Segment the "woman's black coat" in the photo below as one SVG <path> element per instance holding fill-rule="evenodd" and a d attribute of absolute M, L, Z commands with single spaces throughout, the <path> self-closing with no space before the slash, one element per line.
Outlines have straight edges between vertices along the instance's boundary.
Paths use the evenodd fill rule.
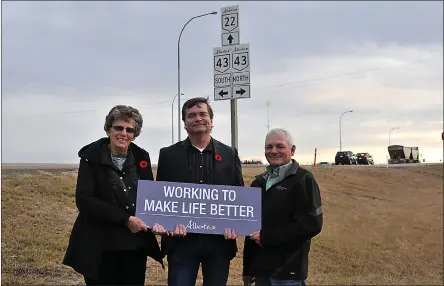
<path fill-rule="evenodd" d="M 103 251 L 108 250 L 137 250 L 144 251 L 149 256 L 163 265 L 159 245 L 154 235 L 150 230 L 146 232 L 132 233 L 127 226 L 127 222 L 130 216 L 134 216 L 137 194 L 137 180 L 153 180 L 153 176 L 149 153 L 132 142 L 129 147 L 128 156 L 121 171 L 113 164 L 108 146 L 109 138 L 103 138 L 82 148 L 79 152 L 80 162 L 76 190 L 76 203 L 79 213 L 73 227 L 64 259 L 63 264 L 70 266 L 79 273 L 93 279 L 97 279 Z"/>

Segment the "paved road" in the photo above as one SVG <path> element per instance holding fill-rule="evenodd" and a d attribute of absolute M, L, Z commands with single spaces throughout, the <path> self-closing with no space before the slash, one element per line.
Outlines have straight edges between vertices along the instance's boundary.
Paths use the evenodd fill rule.
<path fill-rule="evenodd" d="M 6 170 L 9 169 L 26 169 L 30 170 L 43 169 L 45 170 L 60 169 L 77 170 L 78 166 L 78 164 L 72 164 L 50 163 L 2 163 L 1 168 Z M 267 166 L 265 165 L 258 165 L 242 164 L 243 169 L 244 168 L 264 168 Z M 152 168 L 157 168 L 157 164 L 152 164 Z"/>
<path fill-rule="evenodd" d="M 388 164 L 390 165 L 385 164 L 365 165 L 331 165 L 331 167 L 350 168 L 394 168 L 413 167 L 432 166 L 444 165 L 442 164 L 444 163 L 413 163 L 409 164 Z M 326 167 L 324 166 L 315 166 L 318 167 Z"/>
<path fill-rule="evenodd" d="M 45 164 L 39 163 L 4 163 L 1 168 L 4 170 L 24 170 L 22 169 L 33 170 L 77 170 L 78 166 L 77 164 L 63 164 L 49 163 Z M 323 167 L 328 167 L 351 168 L 387 168 L 387 165 L 388 164 L 377 164 L 375 165 L 342 165 L 320 166 L 315 166 L 320 168 Z M 388 165 L 389 168 L 416 167 L 427 166 L 432 166 L 443 165 L 443 163 L 416 163 L 414 164 L 392 164 Z M 264 169 L 267 165 L 257 165 L 243 164 L 242 167 L 245 168 L 260 168 Z M 155 168 L 158 166 L 154 163 L 151 167 Z M 301 165 L 304 166 L 309 166 L 307 165 Z"/>

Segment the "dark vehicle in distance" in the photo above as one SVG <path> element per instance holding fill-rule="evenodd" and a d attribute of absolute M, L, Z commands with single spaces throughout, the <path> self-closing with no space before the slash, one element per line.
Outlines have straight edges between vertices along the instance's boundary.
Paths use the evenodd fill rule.
<path fill-rule="evenodd" d="M 388 150 L 390 158 L 388 162 L 390 164 L 401 164 L 416 163 L 420 163 L 419 154 L 419 148 L 417 147 L 407 147 L 400 145 L 390 145 L 392 146 L 388 146 Z"/>
<path fill-rule="evenodd" d="M 362 153 L 357 153 L 357 164 L 360 165 L 374 165 L 374 161 L 372 155 L 366 152 Z"/>
<path fill-rule="evenodd" d="M 336 153 L 335 160 L 335 165 L 340 165 L 338 164 L 347 165 L 357 164 L 357 160 L 355 155 L 353 152 L 349 151 L 339 151 Z"/>

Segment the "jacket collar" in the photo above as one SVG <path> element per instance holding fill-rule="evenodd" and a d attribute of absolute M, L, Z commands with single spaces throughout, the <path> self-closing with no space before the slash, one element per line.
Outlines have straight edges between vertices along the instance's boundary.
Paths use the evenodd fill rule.
<path fill-rule="evenodd" d="M 102 164 L 109 165 L 115 168 L 117 168 L 112 160 L 110 151 L 107 144 L 103 144 L 101 147 L 101 153 L 100 163 Z M 126 158 L 126 159 L 123 165 L 123 169 L 125 169 L 129 166 L 134 165 L 135 161 L 132 150 L 128 147 L 128 152 Z"/>
<path fill-rule="evenodd" d="M 215 154 L 219 154 L 218 149 L 220 149 L 220 147 L 219 147 L 221 143 L 212 137 L 211 137 L 209 145 L 210 150 L 213 150 Z M 179 143 L 187 150 L 192 146 L 191 142 L 189 138 L 188 136 L 187 138 Z"/>
<path fill-rule="evenodd" d="M 292 164 L 288 168 L 286 172 L 285 171 L 284 179 L 292 175 L 296 174 L 297 171 L 299 167 L 299 163 L 294 159 L 291 159 Z M 255 178 L 261 181 L 267 181 L 269 174 L 269 170 L 265 171 L 265 172 L 255 176 Z"/>
<path fill-rule="evenodd" d="M 195 148 L 192 144 L 188 136 L 186 139 L 182 141 L 182 145 L 187 149 L 185 150 L 189 150 L 189 148 Z M 209 145 L 205 148 L 204 149 L 212 151 L 214 148 L 214 140 L 211 136 Z"/>
<path fill-rule="evenodd" d="M 277 167 L 273 167 L 270 165 L 266 167 L 268 168 L 266 168 L 270 175 L 274 173 L 278 175 L 285 175 L 286 171 L 291 167 L 292 167 L 293 162 L 291 161 L 288 163 Z"/>
<path fill-rule="evenodd" d="M 111 159 L 110 152 L 108 146 L 111 140 L 107 137 L 103 137 L 96 141 L 86 145 L 79 150 L 78 155 L 81 158 L 85 158 L 92 161 L 103 164 L 114 166 L 114 164 Z M 140 154 L 141 148 L 132 142 L 131 142 L 128 149 L 128 156 L 126 160 L 124 166 L 129 164 L 134 163 L 134 151 Z"/>

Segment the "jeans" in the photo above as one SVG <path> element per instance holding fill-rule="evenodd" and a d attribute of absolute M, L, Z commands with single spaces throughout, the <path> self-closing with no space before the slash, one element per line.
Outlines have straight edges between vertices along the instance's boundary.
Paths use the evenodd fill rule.
<path fill-rule="evenodd" d="M 202 265 L 203 286 L 226 286 L 228 278 L 230 262 L 229 252 L 227 251 L 226 242 L 223 236 L 197 235 L 186 235 L 179 244 L 174 246 L 167 255 L 168 265 L 168 286 L 195 286 L 200 263 Z"/>
<path fill-rule="evenodd" d="M 268 276 L 260 276 L 255 278 L 255 286 L 306 286 L 306 284 L 305 280 L 281 280 Z"/>

